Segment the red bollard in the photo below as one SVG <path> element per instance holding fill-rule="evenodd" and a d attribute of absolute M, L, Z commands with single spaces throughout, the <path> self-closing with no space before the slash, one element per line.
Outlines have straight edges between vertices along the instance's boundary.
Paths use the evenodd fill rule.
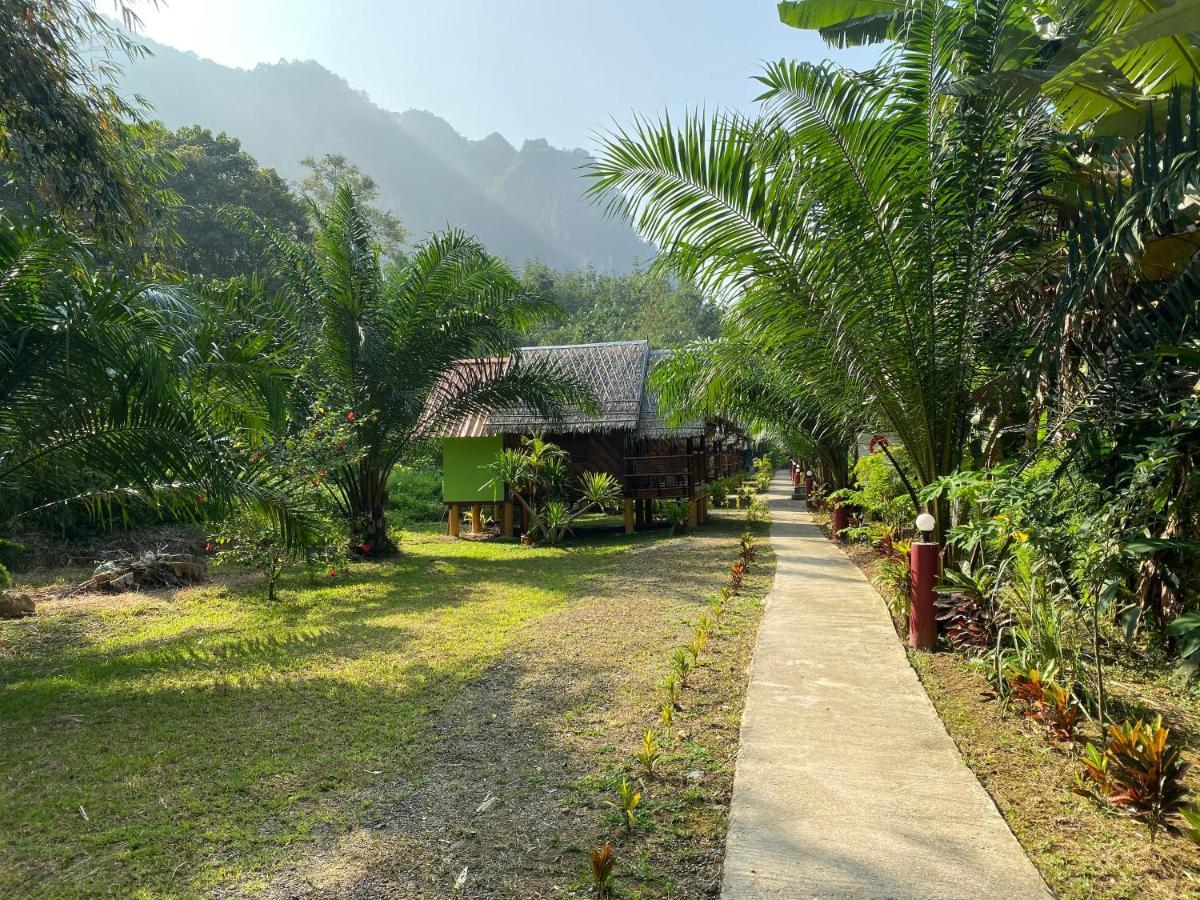
<path fill-rule="evenodd" d="M 844 539 L 838 534 L 849 526 L 849 510 L 843 505 L 832 507 L 831 514 L 831 539 L 839 543 Z"/>
<path fill-rule="evenodd" d="M 806 504 L 810 504 L 810 499 L 813 493 L 815 485 L 815 478 L 811 475 L 806 475 L 804 480 L 805 492 L 805 500 Z"/>
<path fill-rule="evenodd" d="M 913 541 L 910 550 L 910 606 L 908 646 L 913 649 L 932 650 L 936 644 L 937 626 L 934 589 L 938 581 L 940 557 L 938 543 Z"/>
<path fill-rule="evenodd" d="M 799 468 L 794 464 L 792 464 L 791 471 L 792 481 L 793 487 L 798 486 L 799 482 Z"/>

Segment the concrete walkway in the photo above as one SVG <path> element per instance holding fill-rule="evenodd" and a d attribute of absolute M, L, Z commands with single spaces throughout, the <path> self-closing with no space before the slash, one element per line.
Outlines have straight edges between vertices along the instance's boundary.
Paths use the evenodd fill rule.
<path fill-rule="evenodd" d="M 989 797 L 959 755 L 906 658 L 882 600 L 853 563 L 812 524 L 800 501 L 790 501 L 790 482 L 777 477 L 771 492 L 771 541 L 777 557 L 776 581 L 758 635 L 741 734 L 724 868 L 723 899 L 829 897 L 912 898 L 984 898 L 1006 900 L 1048 897 L 1047 889 Z"/>

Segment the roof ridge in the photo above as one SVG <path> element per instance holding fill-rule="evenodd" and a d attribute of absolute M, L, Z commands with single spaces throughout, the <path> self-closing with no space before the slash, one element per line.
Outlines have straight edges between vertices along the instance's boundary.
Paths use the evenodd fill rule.
<path fill-rule="evenodd" d="M 623 346 L 644 345 L 649 348 L 649 339 L 636 339 L 634 340 L 609 341 L 566 344 L 544 345 L 531 345 L 518 348 L 518 351 L 533 350 L 559 350 L 581 348 L 610 347 Z"/>

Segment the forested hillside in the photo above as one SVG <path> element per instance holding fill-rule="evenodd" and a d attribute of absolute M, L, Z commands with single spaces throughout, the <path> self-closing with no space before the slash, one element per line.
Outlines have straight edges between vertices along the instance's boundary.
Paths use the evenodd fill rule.
<path fill-rule="evenodd" d="M 281 62 L 247 71 L 230 68 L 147 41 L 153 55 L 129 62 L 120 83 L 123 95 L 144 97 L 169 129 L 198 125 L 237 137 L 248 152 L 289 181 L 299 182 L 304 174 L 301 159 L 339 153 L 355 163 L 378 184 L 378 206 L 398 217 L 415 239 L 451 225 L 478 235 L 488 248 L 518 266 L 533 257 L 558 268 L 576 269 L 591 266 L 603 271 L 626 272 L 653 256 L 652 247 L 638 239 L 628 224 L 605 217 L 602 210 L 582 197 L 586 186 L 580 170 L 590 159 L 584 151 L 558 149 L 539 139 L 527 140 L 518 150 L 497 133 L 478 141 L 467 140 L 435 114 L 414 110 L 398 113 L 382 109 L 344 80 L 315 62 Z"/>

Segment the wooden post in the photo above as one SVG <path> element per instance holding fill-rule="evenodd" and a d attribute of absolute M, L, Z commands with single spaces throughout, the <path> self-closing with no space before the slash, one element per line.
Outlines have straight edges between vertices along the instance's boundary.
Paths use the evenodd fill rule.
<path fill-rule="evenodd" d="M 700 525 L 706 524 L 708 519 L 707 502 L 707 496 L 703 494 L 698 499 L 699 506 L 698 515 L 698 521 Z"/>
<path fill-rule="evenodd" d="M 688 499 L 688 525 L 689 529 L 694 529 L 698 526 L 699 514 L 699 499 Z"/>
<path fill-rule="evenodd" d="M 471 503 L 471 529 L 473 534 L 477 534 L 481 532 L 481 510 L 482 504 L 478 503 Z"/>
<path fill-rule="evenodd" d="M 504 537 L 512 538 L 514 534 L 514 518 L 513 501 L 507 501 L 502 504 L 502 533 Z"/>
<path fill-rule="evenodd" d="M 624 529 L 626 534 L 632 534 L 635 530 L 635 501 L 629 497 L 624 500 Z"/>
<path fill-rule="evenodd" d="M 459 537 L 460 533 L 461 512 L 460 505 L 456 503 L 452 503 L 449 507 L 449 535 L 452 537 Z"/>

